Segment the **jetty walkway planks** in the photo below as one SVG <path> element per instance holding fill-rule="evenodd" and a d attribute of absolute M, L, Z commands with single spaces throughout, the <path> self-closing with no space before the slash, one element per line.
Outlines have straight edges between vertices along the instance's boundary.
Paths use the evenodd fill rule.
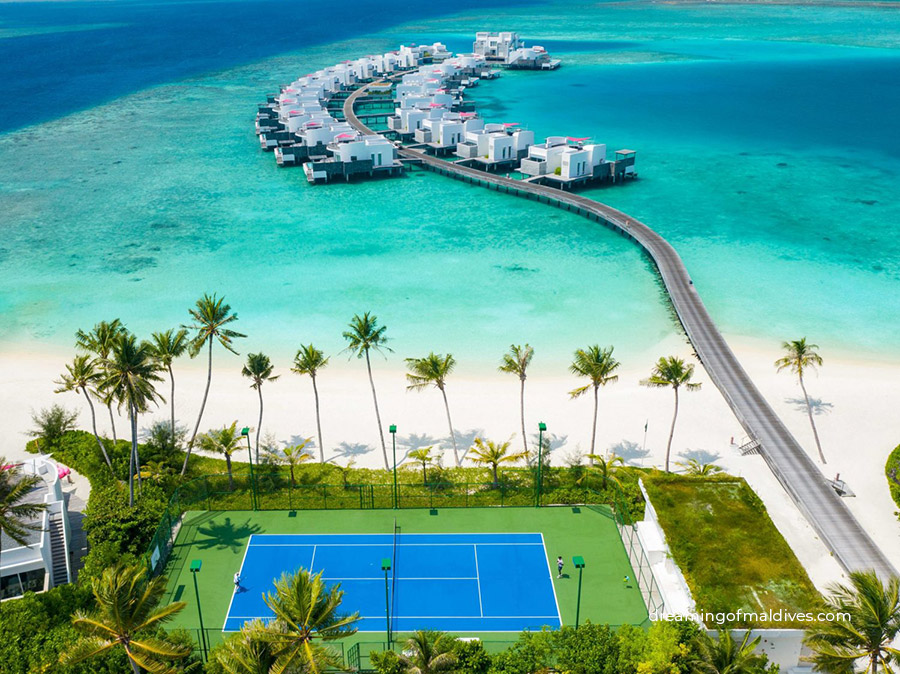
<path fill-rule="evenodd" d="M 401 158 L 418 160 L 419 165 L 440 174 L 498 191 L 548 204 L 583 216 L 607 226 L 636 242 L 654 262 L 681 323 L 701 363 L 726 400 L 747 434 L 759 444 L 759 451 L 776 477 L 844 569 L 848 571 L 874 569 L 883 580 L 897 573 L 891 563 L 861 526 L 808 455 L 788 430 L 743 369 L 707 311 L 679 255 L 665 239 L 643 223 L 605 204 L 553 188 L 510 179 L 439 159 L 418 150 L 399 148 Z M 346 121 L 363 134 L 372 135 L 376 133 L 361 122 L 354 112 L 354 101 L 366 91 L 364 85 L 345 100 L 344 113 Z"/>

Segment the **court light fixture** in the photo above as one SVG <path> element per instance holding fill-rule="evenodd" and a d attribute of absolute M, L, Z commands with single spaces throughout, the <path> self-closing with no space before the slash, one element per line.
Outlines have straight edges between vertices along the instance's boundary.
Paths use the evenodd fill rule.
<path fill-rule="evenodd" d="M 579 555 L 577 556 L 573 556 L 572 560 L 575 568 L 578 569 L 579 576 L 577 596 L 576 617 L 575 628 L 578 629 L 580 618 L 580 608 L 582 585 L 582 577 L 585 566 L 585 561 L 583 557 Z"/>

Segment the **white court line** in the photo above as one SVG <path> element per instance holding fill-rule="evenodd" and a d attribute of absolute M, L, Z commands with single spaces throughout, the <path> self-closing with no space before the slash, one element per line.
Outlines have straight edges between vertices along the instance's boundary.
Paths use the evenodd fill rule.
<path fill-rule="evenodd" d="M 460 580 L 465 581 L 478 580 L 478 577 L 409 577 L 397 576 L 396 581 L 449 581 Z M 376 577 L 323 577 L 321 580 L 342 582 L 343 581 L 365 581 L 369 580 L 378 581 L 383 581 L 383 575 Z"/>
<path fill-rule="evenodd" d="M 480 581 L 480 573 L 478 564 L 477 549 L 477 545 L 473 543 L 474 559 L 475 557 L 476 574 L 478 597 L 479 601 L 480 617 L 484 617 Z"/>
<path fill-rule="evenodd" d="M 546 551 L 546 546 L 544 545 L 545 558 L 547 562 L 548 574 L 549 577 L 551 590 L 553 594 L 557 610 L 557 616 L 560 626 L 563 626 L 563 622 L 559 606 L 558 598 L 555 590 L 555 586 L 553 582 L 552 569 L 550 565 L 549 557 Z M 544 542 L 543 533 L 541 533 L 542 544 Z"/>
<path fill-rule="evenodd" d="M 377 548 L 390 547 L 390 540 L 383 543 L 270 543 L 256 543 L 253 548 L 307 548 L 311 545 L 315 545 L 321 548 Z M 397 548 L 439 548 L 468 547 L 474 543 L 397 543 Z M 543 543 L 477 543 L 479 545 L 501 545 L 508 548 L 519 546 L 543 546 Z"/>
<path fill-rule="evenodd" d="M 252 542 L 253 534 L 251 534 L 250 539 L 246 547 L 239 571 L 239 573 L 243 579 L 243 570 L 244 564 L 246 560 L 247 554 L 250 548 L 250 543 Z M 226 613 L 225 621 L 223 625 L 222 631 L 225 632 L 225 627 L 229 618 L 234 598 L 237 593 L 238 592 L 234 591 L 233 590 L 231 599 L 229 603 L 228 609 Z M 237 588 L 233 588 L 236 590 Z"/>
<path fill-rule="evenodd" d="M 317 545 L 313 545 L 313 549 L 311 559 L 310 565 L 309 565 L 308 569 L 310 573 L 313 573 L 314 563 L 316 552 Z"/>
<path fill-rule="evenodd" d="M 396 616 L 397 619 L 403 619 L 426 620 L 430 619 L 475 620 L 479 619 L 488 620 L 500 620 L 523 619 L 531 620 L 550 619 L 555 619 L 559 617 L 554 615 L 548 616 L 476 616 Z M 232 619 L 243 620 L 264 619 L 271 619 L 273 616 L 231 616 Z M 384 620 L 384 615 L 378 616 L 360 616 L 359 619 L 376 620 Z"/>

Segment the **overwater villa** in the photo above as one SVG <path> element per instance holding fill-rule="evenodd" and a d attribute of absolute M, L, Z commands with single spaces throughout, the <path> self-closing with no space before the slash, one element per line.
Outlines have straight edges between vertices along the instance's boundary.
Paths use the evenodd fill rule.
<path fill-rule="evenodd" d="M 363 136 L 354 131 L 338 134 L 327 147 L 328 157 L 320 159 L 311 159 L 302 165 L 308 181 L 313 184 L 332 180 L 341 177 L 348 181 L 355 175 L 367 175 L 371 177 L 378 175 L 399 175 L 404 168 L 398 158 L 396 145 L 382 136 Z"/>
<path fill-rule="evenodd" d="M 552 59 L 545 49 L 539 46 L 526 47 L 524 42 L 517 33 L 505 31 L 501 32 L 490 32 L 485 31 L 476 33 L 476 38 L 473 44 L 473 53 L 501 66 L 514 69 L 525 69 L 550 70 L 558 68 L 560 64 L 559 59 Z"/>
<path fill-rule="evenodd" d="M 501 168 L 512 168 L 518 166 L 520 161 L 527 156 L 529 148 L 534 142 L 534 132 L 520 128 L 517 123 L 489 123 L 479 129 L 467 130 L 463 139 L 457 144 L 455 154 L 462 160 L 472 160 L 469 164 L 485 170 L 497 170 Z"/>
<path fill-rule="evenodd" d="M 528 180 L 566 189 L 576 184 L 592 181 L 619 181 L 637 176 L 634 170 L 635 152 L 631 150 L 620 150 L 615 153 L 615 159 L 611 161 L 606 159 L 606 144 L 584 143 L 590 139 L 559 136 L 549 136 L 544 143 L 531 145 L 528 149 L 528 154 L 521 162 L 519 171 L 527 176 L 531 176 Z"/>

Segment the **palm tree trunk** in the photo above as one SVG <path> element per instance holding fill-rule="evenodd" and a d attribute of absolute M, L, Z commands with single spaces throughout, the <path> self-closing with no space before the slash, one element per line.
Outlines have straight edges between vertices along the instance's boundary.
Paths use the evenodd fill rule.
<path fill-rule="evenodd" d="M 132 444 L 133 448 L 136 472 L 137 476 L 138 492 L 140 495 L 142 488 L 142 480 L 140 470 L 140 461 L 137 437 L 137 430 L 138 412 L 135 406 L 134 410 L 132 426 Z"/>
<path fill-rule="evenodd" d="M 525 424 L 525 412 L 524 401 L 525 383 L 525 379 L 521 377 L 520 392 L 520 416 L 524 450 L 527 455 L 528 451 L 528 447 Z"/>
<path fill-rule="evenodd" d="M 132 446 L 129 461 L 129 507 L 134 506 L 134 462 L 135 458 L 134 445 L 134 434 L 132 434 Z M 133 406 L 129 403 L 129 414 L 132 420 L 134 416 Z M 134 425 L 132 421 L 132 430 L 134 429 Z"/>
<path fill-rule="evenodd" d="M 82 386 L 82 390 L 89 404 L 92 420 L 92 429 L 99 448 L 107 464 L 111 471 L 113 470 L 111 462 L 104 445 L 100 439 L 97 429 L 95 411 L 89 394 L 86 389 Z"/>
<path fill-rule="evenodd" d="M 176 447 L 176 438 L 175 415 L 175 388 L 174 375 L 171 363 L 169 363 L 168 368 L 171 383 L 170 404 L 171 440 L 173 451 Z"/>
<path fill-rule="evenodd" d="M 134 660 L 133 660 L 129 657 L 128 659 L 133 671 L 133 674 L 141 674 L 141 669 Z"/>
<path fill-rule="evenodd" d="M 423 471 L 423 486 L 427 486 L 427 478 L 426 463 L 422 461 Z"/>
<path fill-rule="evenodd" d="M 113 415 L 111 402 L 106 404 L 106 408 L 107 407 L 111 424 L 111 430 L 114 444 L 118 443 L 117 442 L 117 437 L 114 419 L 114 415 Z"/>
<path fill-rule="evenodd" d="M 593 388 L 594 398 L 594 406 L 592 428 L 591 445 L 589 463 L 590 467 L 594 465 L 594 460 L 592 457 L 595 453 L 595 448 L 596 432 L 598 412 L 598 394 L 599 388 L 596 384 Z"/>
<path fill-rule="evenodd" d="M 453 427 L 447 398 L 444 388 L 440 388 L 443 397 L 450 434 L 454 453 L 455 463 L 457 467 L 461 466 Z"/>
<path fill-rule="evenodd" d="M 665 464 L 665 472 L 669 472 L 671 446 L 673 439 L 676 420 L 677 418 L 679 401 L 678 392 L 678 388 L 674 387 L 675 401 L 674 412 L 667 445 Z"/>
<path fill-rule="evenodd" d="M 234 487 L 232 471 L 231 457 L 230 454 L 226 454 L 225 457 L 227 469 L 229 480 L 229 491 L 233 491 Z"/>
<path fill-rule="evenodd" d="M 497 462 L 492 464 L 493 480 L 493 486 L 496 488 L 499 482 L 498 473 L 498 466 Z"/>
<path fill-rule="evenodd" d="M 197 435 L 209 392 L 211 383 L 212 361 L 212 350 L 213 344 L 212 337 L 209 338 L 208 361 L 208 374 L 206 386 L 196 424 L 189 442 L 182 470 L 180 475 L 185 475 L 192 449 Z"/>
<path fill-rule="evenodd" d="M 372 391 L 378 429 L 380 442 L 382 447 L 385 468 L 386 470 L 390 468 L 382 427 L 378 405 L 376 391 L 370 363 L 369 352 L 368 350 L 365 351 L 368 374 Z"/>
<path fill-rule="evenodd" d="M 259 417 L 258 424 L 255 436 L 255 456 L 256 464 L 259 465 L 259 442 L 263 417 L 263 401 L 261 389 L 263 388 L 261 383 L 257 388 L 259 400 Z"/>
<path fill-rule="evenodd" d="M 801 375 L 799 378 L 800 385 L 803 392 L 808 414 L 809 419 L 813 432 L 818 452 L 820 459 L 823 464 L 827 463 L 823 453 L 814 420 L 808 395 Z"/>
<path fill-rule="evenodd" d="M 314 373 L 311 376 L 314 392 L 315 405 L 317 430 L 320 453 L 320 460 L 323 465 L 325 461 L 324 456 L 324 447 L 322 439 L 322 435 L 320 419 L 319 399 L 318 395 L 316 382 Z"/>

